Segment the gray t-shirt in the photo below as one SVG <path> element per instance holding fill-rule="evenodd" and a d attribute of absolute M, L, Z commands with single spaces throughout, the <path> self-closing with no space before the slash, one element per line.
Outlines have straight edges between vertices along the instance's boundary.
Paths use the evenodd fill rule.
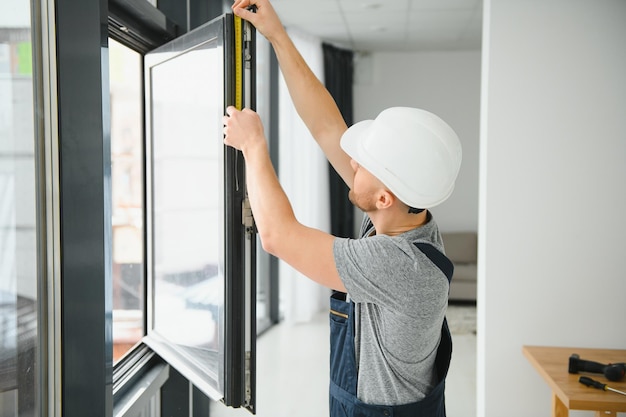
<path fill-rule="evenodd" d="M 434 365 L 448 300 L 449 284 L 445 275 L 412 242 L 428 242 L 443 252 L 443 243 L 436 223 L 429 212 L 427 224 L 397 236 L 371 235 L 374 230 L 368 218 L 364 219 L 360 236 L 372 236 L 358 239 L 335 238 L 334 255 L 337 269 L 350 297 L 355 303 L 355 346 L 358 377 L 357 398 L 368 404 L 397 405 L 419 401 L 427 395 L 437 383 Z"/>

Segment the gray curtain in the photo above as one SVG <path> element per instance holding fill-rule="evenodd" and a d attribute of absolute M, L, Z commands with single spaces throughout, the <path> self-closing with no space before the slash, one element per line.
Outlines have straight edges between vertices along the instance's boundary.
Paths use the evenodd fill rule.
<path fill-rule="evenodd" d="M 348 126 L 353 125 L 353 51 L 343 50 L 328 44 L 323 44 L 325 85 L 336 102 Z M 354 209 L 348 198 L 348 188 L 341 178 L 329 164 L 331 223 L 331 233 L 336 236 L 343 237 L 354 237 Z"/>

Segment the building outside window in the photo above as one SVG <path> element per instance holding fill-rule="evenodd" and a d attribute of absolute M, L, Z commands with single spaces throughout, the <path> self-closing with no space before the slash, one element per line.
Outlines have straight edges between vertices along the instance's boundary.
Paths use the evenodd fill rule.
<path fill-rule="evenodd" d="M 39 365 L 37 358 L 38 345 L 37 280 L 36 180 L 35 153 L 35 134 L 33 110 L 33 68 L 31 34 L 30 9 L 28 0 L 0 3 L 0 416 L 32 416 L 36 415 Z"/>
<path fill-rule="evenodd" d="M 143 127 L 142 58 L 140 54 L 109 38 L 110 91 L 111 105 L 111 161 L 113 252 L 113 340 L 114 344 L 113 357 L 115 362 L 140 341 L 144 334 L 145 286 L 143 205 L 144 191 L 143 160 Z"/>

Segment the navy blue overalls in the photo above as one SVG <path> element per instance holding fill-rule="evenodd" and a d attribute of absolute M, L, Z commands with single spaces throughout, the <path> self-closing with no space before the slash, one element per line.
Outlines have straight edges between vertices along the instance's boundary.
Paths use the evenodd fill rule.
<path fill-rule="evenodd" d="M 452 348 L 452 342 L 446 318 L 442 325 L 441 341 L 437 352 L 435 364 L 439 381 L 436 387 L 423 399 L 417 402 L 394 406 L 377 405 L 365 404 L 357 398 L 357 371 L 354 344 L 354 318 L 355 306 L 353 302 L 346 302 L 346 293 L 336 292 L 331 296 L 330 329 L 330 417 L 446 417 L 444 396 L 445 380 L 450 363 Z M 414 244 L 436 265 L 442 270 L 450 282 L 453 271 L 453 264 L 448 258 L 430 244 L 422 243 Z"/>

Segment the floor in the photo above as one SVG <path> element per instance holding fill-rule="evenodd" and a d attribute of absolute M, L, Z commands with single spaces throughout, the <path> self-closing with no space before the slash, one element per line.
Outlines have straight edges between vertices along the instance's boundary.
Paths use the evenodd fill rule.
<path fill-rule="evenodd" d="M 308 323 L 290 324 L 280 323 L 259 337 L 257 345 L 257 417 L 319 417 L 328 415 L 328 316 L 324 312 Z M 448 417 L 474 417 L 476 413 L 476 384 L 475 380 L 476 368 L 476 307 L 472 305 L 450 305 L 448 312 L 448 319 L 453 339 L 453 356 L 446 384 L 446 405 Z M 229 417 L 250 416 L 249 411 L 229 408 L 220 403 L 212 403 L 210 417 Z"/>

